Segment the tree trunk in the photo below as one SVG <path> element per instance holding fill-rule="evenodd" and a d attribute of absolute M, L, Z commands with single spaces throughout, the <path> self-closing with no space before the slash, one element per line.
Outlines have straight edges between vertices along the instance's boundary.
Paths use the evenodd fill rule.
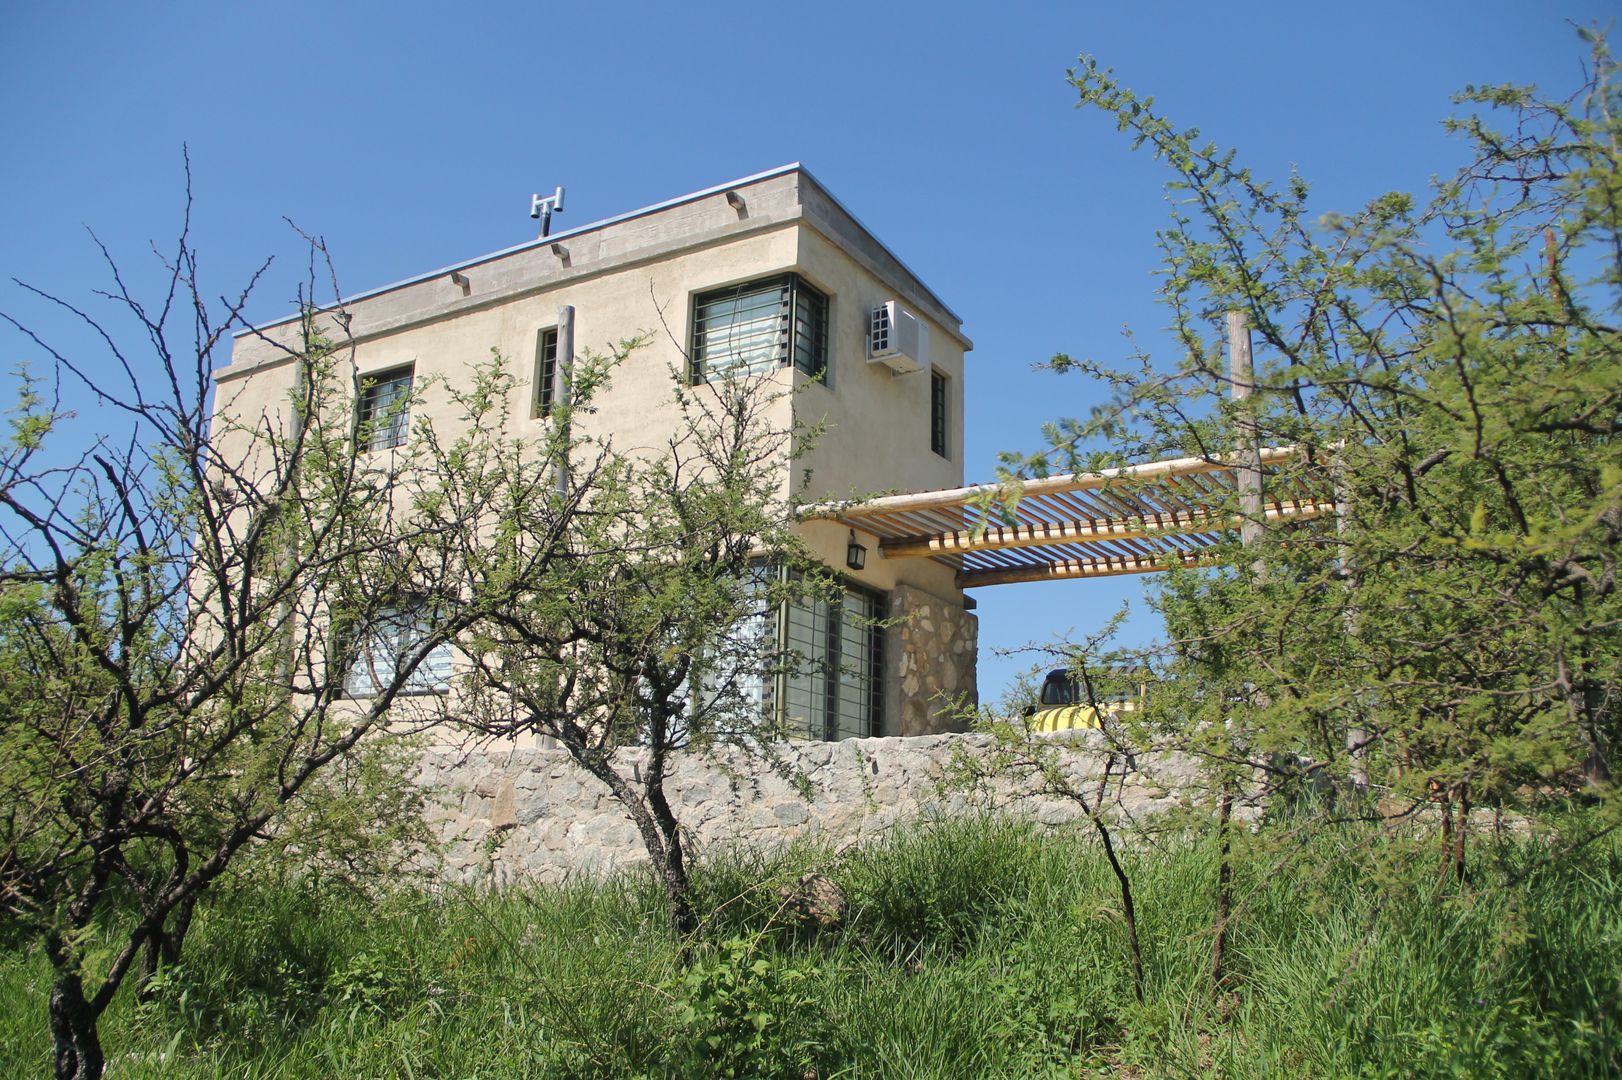
<path fill-rule="evenodd" d="M 1454 836 L 1453 805 L 1453 788 L 1449 786 L 1443 789 L 1441 806 L 1442 816 L 1441 842 L 1442 856 L 1437 875 L 1436 892 L 1438 897 L 1442 894 L 1453 866 Z"/>
<path fill-rule="evenodd" d="M 697 928 L 676 820 L 663 794 L 662 775 L 656 782 L 652 768 L 644 785 L 645 797 L 639 794 L 624 777 L 605 761 L 581 760 L 585 755 L 576 755 L 591 772 L 607 785 L 635 825 L 667 897 L 669 925 L 679 944 L 681 959 L 685 964 L 690 952 L 691 939 Z M 663 807 L 663 817 L 656 817 L 655 807 Z"/>
<path fill-rule="evenodd" d="M 1220 993 L 1226 986 L 1225 956 L 1228 925 L 1232 903 L 1231 828 L 1233 793 L 1232 783 L 1225 777 L 1219 803 L 1218 831 L 1219 851 L 1218 884 L 1212 956 L 1212 985 L 1214 993 Z"/>
<path fill-rule="evenodd" d="M 678 822 L 664 794 L 662 773 L 656 773 L 650 769 L 646 790 L 653 815 L 664 841 L 665 860 L 661 872 L 668 902 L 670 927 L 681 943 L 684 957 L 690 940 L 696 935 L 698 927 L 696 915 L 692 906 L 690 884 L 685 866 L 685 858 Z"/>
<path fill-rule="evenodd" d="M 1102 819 L 1101 813 L 1095 813 L 1090 817 L 1098 833 L 1108 861 L 1117 880 L 1128 932 L 1128 938 L 1133 967 L 1135 993 L 1140 1005 L 1145 999 L 1144 976 L 1141 949 L 1133 897 L 1129 878 L 1120 862 L 1112 840 L 1111 832 Z"/>
<path fill-rule="evenodd" d="M 59 968 L 49 1001 L 49 1015 L 55 1050 L 54 1073 L 57 1080 L 100 1080 L 104 1067 L 104 1057 L 97 1030 L 97 1016 L 86 999 L 79 973 Z"/>
<path fill-rule="evenodd" d="M 1469 789 L 1467 784 L 1460 784 L 1458 791 L 1459 818 L 1457 827 L 1454 832 L 1453 845 L 1453 865 L 1456 881 L 1461 887 L 1467 884 L 1465 853 L 1470 805 L 1469 800 Z"/>
<path fill-rule="evenodd" d="M 177 904 L 166 927 L 160 927 L 149 936 L 143 948 L 137 979 L 137 999 L 144 1002 L 152 1000 L 152 981 L 161 967 L 174 965 L 179 962 L 197 899 L 191 895 Z"/>

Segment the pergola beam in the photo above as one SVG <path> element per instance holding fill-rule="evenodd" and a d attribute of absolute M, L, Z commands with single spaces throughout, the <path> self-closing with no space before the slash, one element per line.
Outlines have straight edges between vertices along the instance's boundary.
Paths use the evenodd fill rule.
<path fill-rule="evenodd" d="M 990 483 L 959 488 L 880 497 L 853 505 L 821 505 L 808 507 L 800 512 L 803 517 L 829 517 L 852 521 L 875 515 L 957 508 L 976 498 L 996 497 L 1010 490 L 1018 491 L 1021 497 L 1120 487 L 1172 477 L 1232 471 L 1245 463 L 1240 461 L 1200 457 L 1185 457 L 1103 470 L 1097 473 L 1069 474 L 1002 484 Z M 1264 466 L 1292 460 L 1299 451 L 1293 446 L 1262 448 L 1259 458 Z"/>
<path fill-rule="evenodd" d="M 964 589 L 1004 584 L 1140 574 L 1166 571 L 1174 566 L 1203 567 L 1221 565 L 1221 559 L 1214 555 L 1187 553 L 1167 554 L 1150 558 L 1102 558 L 1094 560 L 1068 560 L 1060 562 L 994 569 L 967 571 L 958 574 L 957 585 Z"/>
<path fill-rule="evenodd" d="M 990 527 L 978 534 L 973 530 L 956 530 L 932 534 L 881 539 L 880 548 L 886 558 L 933 557 L 982 551 L 1030 548 L 1108 540 L 1147 539 L 1162 536 L 1214 532 L 1239 528 L 1246 519 L 1241 515 L 1219 515 L 1203 512 L 1167 511 L 1154 516 L 1084 522 L 1035 523 Z M 1335 503 L 1313 500 L 1290 500 L 1267 507 L 1262 514 L 1264 521 L 1305 520 L 1335 512 Z"/>

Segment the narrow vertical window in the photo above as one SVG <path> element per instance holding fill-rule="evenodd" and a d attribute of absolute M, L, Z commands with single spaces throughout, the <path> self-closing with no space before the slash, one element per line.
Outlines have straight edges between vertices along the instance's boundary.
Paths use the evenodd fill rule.
<path fill-rule="evenodd" d="M 948 434 L 947 425 L 948 389 L 949 381 L 947 376 L 938 371 L 931 370 L 930 445 L 933 452 L 943 457 L 948 457 Z"/>
<path fill-rule="evenodd" d="M 535 369 L 535 391 L 532 415 L 538 419 L 549 416 L 553 406 L 556 389 L 558 334 L 557 327 L 540 330 L 538 336 Z"/>
<path fill-rule="evenodd" d="M 414 370 L 412 364 L 367 376 L 363 379 L 358 403 L 359 445 L 368 452 L 399 447 L 406 442 L 409 429 L 409 402 Z"/>

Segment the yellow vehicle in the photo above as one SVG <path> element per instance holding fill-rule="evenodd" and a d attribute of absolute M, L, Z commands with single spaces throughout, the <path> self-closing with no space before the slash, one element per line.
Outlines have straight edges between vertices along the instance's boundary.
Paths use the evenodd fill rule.
<path fill-rule="evenodd" d="M 1135 711 L 1141 706 L 1146 690 L 1144 684 L 1139 683 L 1135 693 L 1105 693 L 1095 685 L 1093 699 L 1089 699 L 1086 688 L 1077 682 L 1071 669 L 1057 669 L 1048 673 L 1043 682 L 1038 705 L 1028 707 L 1025 713 L 1027 730 L 1039 733 L 1052 733 L 1069 730 L 1101 728 L 1103 719 L 1125 712 Z"/>

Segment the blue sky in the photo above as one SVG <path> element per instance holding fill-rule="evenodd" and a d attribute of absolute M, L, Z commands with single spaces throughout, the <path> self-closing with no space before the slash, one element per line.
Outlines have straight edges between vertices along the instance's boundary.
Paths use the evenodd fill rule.
<path fill-rule="evenodd" d="M 1320 211 L 1345 210 L 1389 189 L 1415 190 L 1459 163 L 1464 149 L 1441 131 L 1450 93 L 1471 82 L 1532 82 L 1566 91 L 1578 84 L 1582 49 L 1569 23 L 1609 22 L 1618 6 L 1591 0 L 1213 4 L 1208 2 L 660 4 L 211 3 L 10 3 L 0 10 L 1 307 L 99 365 L 86 337 L 12 283 L 14 277 L 79 302 L 108 281 L 86 225 L 108 245 L 138 292 L 157 280 L 150 246 L 171 247 L 183 201 L 181 144 L 189 144 L 194 176 L 194 238 L 212 294 L 235 293 L 264 258 L 277 258 L 247 310 L 257 320 L 285 313 L 297 295 L 304 255 L 284 217 L 327 239 L 346 291 L 366 289 L 530 238 L 529 193 L 567 185 L 564 229 L 798 159 L 958 312 L 975 343 L 966 380 L 967 479 L 990 478 L 998 451 L 1037 449 L 1043 420 L 1084 414 L 1097 397 L 1084 381 L 1031 370 L 1054 352 L 1118 359 L 1127 326 L 1154 352 L 1168 347 L 1156 301 L 1154 231 L 1166 221 L 1165 172 L 1097 115 L 1078 111 L 1064 73 L 1083 52 L 1097 56 L 1182 126 L 1197 126 L 1264 175 L 1283 177 L 1293 165 L 1311 182 Z M 997 654 L 1022 642 L 1086 635 L 1125 601 L 1142 613 L 1140 578 L 980 589 L 982 695 L 995 696 L 1029 660 Z M 0 335 L 0 362 L 40 361 L 39 349 L 7 328 Z M 1141 613 L 1127 627 L 1133 639 L 1155 631 Z"/>

